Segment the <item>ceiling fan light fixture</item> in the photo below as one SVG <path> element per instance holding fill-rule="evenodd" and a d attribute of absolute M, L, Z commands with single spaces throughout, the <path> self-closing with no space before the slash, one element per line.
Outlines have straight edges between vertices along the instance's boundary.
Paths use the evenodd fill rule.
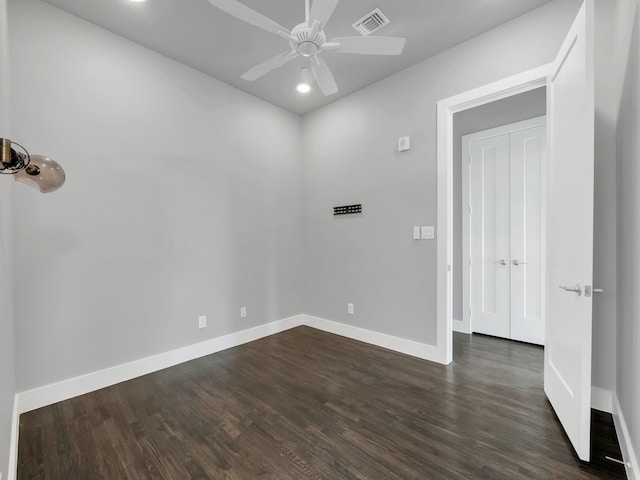
<path fill-rule="evenodd" d="M 300 56 L 311 59 L 311 72 L 320 91 L 326 96 L 339 92 L 334 76 L 326 62 L 321 56 L 322 53 L 332 51 L 343 54 L 380 55 L 401 55 L 406 39 L 398 37 L 337 37 L 328 41 L 324 30 L 340 0 L 312 0 L 305 0 L 305 22 L 296 25 L 291 31 L 237 0 L 208 0 L 212 5 L 229 14 L 247 23 L 279 36 L 289 42 L 290 50 L 279 54 L 255 66 L 242 74 L 241 78 L 248 81 L 255 81 L 275 69 L 283 66 L 295 58 Z M 374 19 L 379 24 L 383 15 L 381 11 Z M 300 84 L 299 91 L 307 92 L 308 88 Z"/>
<path fill-rule="evenodd" d="M 301 55 L 305 57 L 309 57 L 314 55 L 318 53 L 319 49 L 318 45 L 311 41 L 304 41 L 299 43 L 296 47 L 297 52 Z"/>
<path fill-rule="evenodd" d="M 32 187 L 43 193 L 51 192 L 60 188 L 64 183 L 66 178 L 65 173 L 61 166 L 56 162 L 50 158 L 38 155 L 31 155 L 31 162 L 26 168 L 18 172 L 14 177 L 16 181 Z"/>
<path fill-rule="evenodd" d="M 0 174 L 9 174 L 13 175 L 15 181 L 26 184 L 44 193 L 55 191 L 63 185 L 65 181 L 65 173 L 62 167 L 56 162 L 46 157 L 38 155 L 30 155 L 24 147 L 8 139 L 0 138 Z"/>
<path fill-rule="evenodd" d="M 326 41 L 326 35 L 320 29 L 320 24 L 316 21 L 312 26 L 308 25 L 305 23 L 297 25 L 291 32 L 291 37 L 292 41 L 290 43 L 292 49 L 302 56 L 309 57 L 316 55 L 320 51 L 321 47 Z"/>
<path fill-rule="evenodd" d="M 301 68 L 301 73 L 300 82 L 296 85 L 296 90 L 300 93 L 304 94 L 309 93 L 312 89 L 311 83 L 312 77 L 310 70 L 306 67 Z"/>

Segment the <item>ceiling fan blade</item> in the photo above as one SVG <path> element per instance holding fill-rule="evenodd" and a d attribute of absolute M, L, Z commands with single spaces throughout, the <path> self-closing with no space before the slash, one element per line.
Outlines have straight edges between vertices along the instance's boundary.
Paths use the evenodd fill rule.
<path fill-rule="evenodd" d="M 312 25 L 313 21 L 315 20 L 319 21 L 322 28 L 324 27 L 332 15 L 336 7 L 340 0 L 314 0 L 311 9 L 308 21 L 308 25 Z"/>
<path fill-rule="evenodd" d="M 254 81 L 277 68 L 284 65 L 294 58 L 298 56 L 298 52 L 285 52 L 274 57 L 252 68 L 240 76 L 245 80 L 250 81 Z"/>
<path fill-rule="evenodd" d="M 338 89 L 333 74 L 323 58 L 315 57 L 314 63 L 312 65 L 311 69 L 314 77 L 320 89 L 326 97 L 327 96 L 332 95 L 338 92 Z"/>
<path fill-rule="evenodd" d="M 330 40 L 329 44 L 338 43 L 342 46 L 335 51 L 338 53 L 357 54 L 380 55 L 400 55 L 404 48 L 406 42 L 406 38 L 396 37 L 387 37 L 370 36 L 366 37 L 339 37 Z"/>
<path fill-rule="evenodd" d="M 281 32 L 290 33 L 289 30 L 263 15 L 235 0 L 208 0 L 212 5 L 229 14 L 241 20 L 275 34 Z"/>

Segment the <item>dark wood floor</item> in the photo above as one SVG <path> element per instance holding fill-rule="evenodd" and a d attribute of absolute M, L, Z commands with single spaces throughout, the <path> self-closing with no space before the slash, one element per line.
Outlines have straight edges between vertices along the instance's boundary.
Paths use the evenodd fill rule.
<path fill-rule="evenodd" d="M 609 415 L 594 412 L 594 462 L 586 465 L 577 460 L 542 391 L 542 348 L 483 336 L 455 335 L 455 363 L 445 367 L 301 326 L 283 333 L 22 415 L 20 420 L 19 479 L 172 479 L 282 480 L 533 479 L 625 479 L 623 468 L 605 461 L 604 454 L 620 458 Z"/>

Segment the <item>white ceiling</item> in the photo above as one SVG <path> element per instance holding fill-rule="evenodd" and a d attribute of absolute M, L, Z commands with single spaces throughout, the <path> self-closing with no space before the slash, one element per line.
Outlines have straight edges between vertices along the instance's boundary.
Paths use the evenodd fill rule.
<path fill-rule="evenodd" d="M 310 61 L 301 57 L 253 82 L 244 81 L 239 75 L 257 64 L 291 48 L 282 38 L 242 22 L 210 5 L 207 0 L 148 0 L 143 3 L 134 3 L 127 0 L 44 0 L 51 4 L 249 93 L 295 113 L 304 114 L 395 73 L 542 5 L 552 0 L 341 0 L 325 29 L 328 37 L 358 35 L 351 25 L 378 6 L 392 23 L 377 31 L 374 35 L 407 37 L 407 42 L 403 55 L 396 57 L 340 54 L 328 51 L 323 54 L 335 77 L 340 92 L 327 98 L 316 88 L 309 94 L 303 95 L 294 90 L 302 68 Z M 304 20 L 305 11 L 304 0 L 239 0 L 285 27 L 291 28 Z"/>

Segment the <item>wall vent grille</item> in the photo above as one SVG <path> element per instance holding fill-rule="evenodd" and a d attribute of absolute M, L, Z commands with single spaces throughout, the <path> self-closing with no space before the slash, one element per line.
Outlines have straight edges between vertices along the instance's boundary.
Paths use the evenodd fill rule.
<path fill-rule="evenodd" d="M 385 16 L 379 8 L 377 8 L 360 19 L 353 24 L 353 28 L 363 36 L 369 35 L 375 31 L 390 23 L 389 19 Z"/>

